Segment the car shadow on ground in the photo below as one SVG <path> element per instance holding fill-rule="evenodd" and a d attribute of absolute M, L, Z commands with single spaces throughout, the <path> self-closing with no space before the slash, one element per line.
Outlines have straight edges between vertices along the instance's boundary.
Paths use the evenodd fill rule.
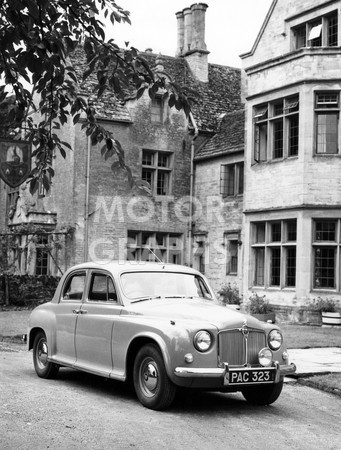
<path fill-rule="evenodd" d="M 173 404 L 167 409 L 166 413 L 179 413 L 200 414 L 225 413 L 230 412 L 236 414 L 241 414 L 245 413 L 258 415 L 263 411 L 269 413 L 271 408 L 273 413 L 277 411 L 276 405 L 266 406 L 254 406 L 246 402 L 240 393 L 228 393 L 199 390 L 185 389 L 179 389 Z M 132 384 L 109 379 L 88 373 L 68 368 L 60 368 L 57 380 L 62 383 L 66 383 L 70 387 L 81 390 L 85 390 L 89 393 L 108 396 L 109 394 L 121 401 L 136 403 L 137 406 L 142 407 L 137 398 Z"/>

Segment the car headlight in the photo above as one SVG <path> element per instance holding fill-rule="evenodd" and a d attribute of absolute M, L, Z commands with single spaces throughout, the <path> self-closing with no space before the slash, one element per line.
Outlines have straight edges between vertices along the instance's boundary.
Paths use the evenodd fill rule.
<path fill-rule="evenodd" d="M 273 330 L 269 333 L 268 338 L 268 344 L 271 349 L 276 351 L 277 350 L 281 347 L 283 340 L 282 334 L 277 330 Z"/>
<path fill-rule="evenodd" d="M 201 352 L 206 352 L 211 346 L 212 342 L 212 338 L 209 332 L 205 331 L 206 330 L 201 330 L 196 333 L 194 337 L 194 345 L 197 350 Z"/>

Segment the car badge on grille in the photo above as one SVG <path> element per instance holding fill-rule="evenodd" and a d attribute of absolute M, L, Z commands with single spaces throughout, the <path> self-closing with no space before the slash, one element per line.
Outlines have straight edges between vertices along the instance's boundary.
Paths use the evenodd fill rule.
<path fill-rule="evenodd" d="M 242 332 L 244 339 L 247 339 L 249 334 L 249 330 L 247 326 L 247 320 L 245 319 L 243 323 L 242 328 L 239 330 Z"/>

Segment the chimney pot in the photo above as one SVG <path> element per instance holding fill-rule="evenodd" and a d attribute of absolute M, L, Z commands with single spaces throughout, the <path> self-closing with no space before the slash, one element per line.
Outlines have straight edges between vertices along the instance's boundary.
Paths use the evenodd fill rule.
<path fill-rule="evenodd" d="M 176 13 L 177 23 L 177 45 L 176 56 L 181 56 L 184 46 L 184 17 L 182 11 Z"/>

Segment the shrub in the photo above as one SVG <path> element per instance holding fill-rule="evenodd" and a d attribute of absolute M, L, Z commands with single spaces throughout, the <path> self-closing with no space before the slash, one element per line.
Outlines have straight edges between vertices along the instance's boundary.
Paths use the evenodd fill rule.
<path fill-rule="evenodd" d="M 335 312 L 337 311 L 337 307 L 336 303 L 333 299 L 329 298 L 325 298 L 317 297 L 317 299 L 314 299 L 307 304 L 307 306 L 313 310 L 321 312 Z"/>
<path fill-rule="evenodd" d="M 242 300 L 239 294 L 239 291 L 236 285 L 232 286 L 231 283 L 228 283 L 223 285 L 222 286 L 218 292 L 221 298 L 221 300 L 225 305 L 227 304 L 231 304 L 240 305 Z"/>
<path fill-rule="evenodd" d="M 252 314 L 268 314 L 266 313 L 272 312 L 272 308 L 265 296 L 260 296 L 256 293 L 253 293 L 249 299 L 250 301 L 249 307 L 251 315 Z"/>

